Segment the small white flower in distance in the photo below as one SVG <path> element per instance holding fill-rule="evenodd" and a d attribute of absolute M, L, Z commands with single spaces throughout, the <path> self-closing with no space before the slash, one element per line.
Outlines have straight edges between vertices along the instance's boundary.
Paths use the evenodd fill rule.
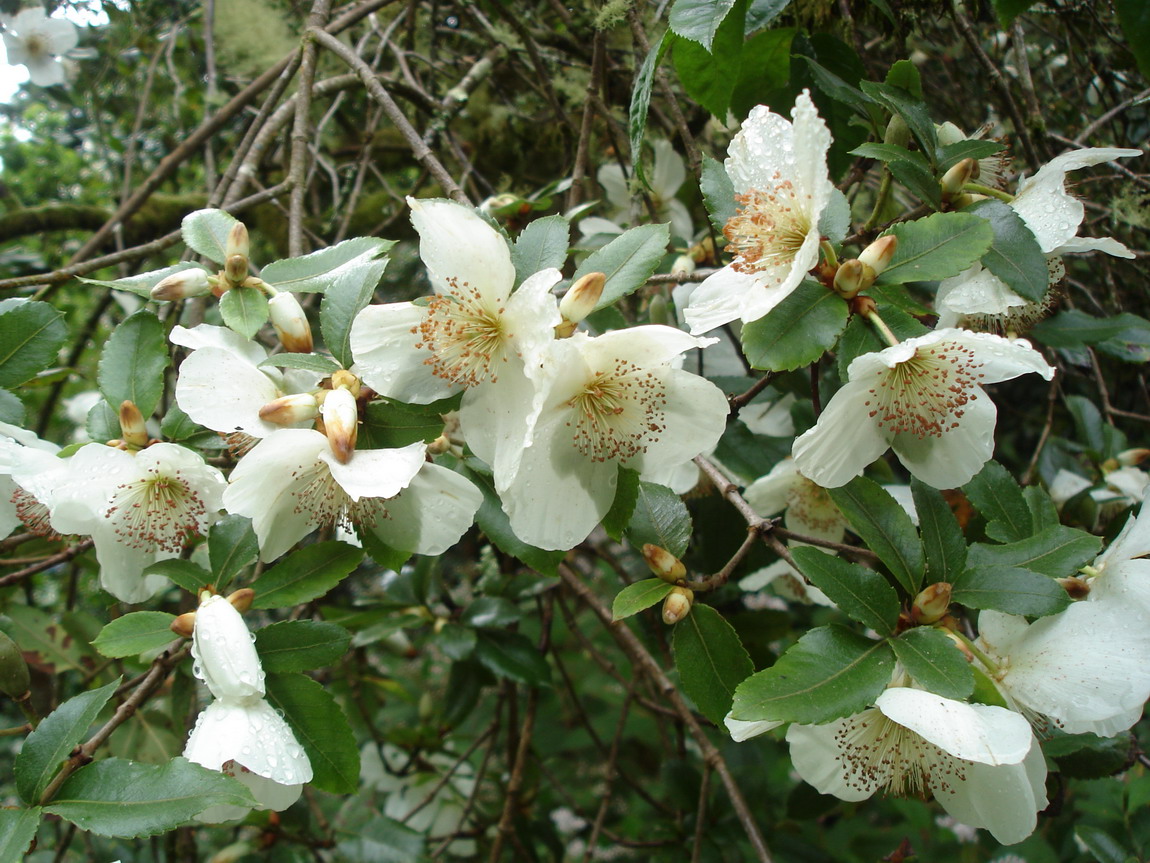
<path fill-rule="evenodd" d="M 656 212 L 655 222 L 669 222 L 672 236 L 689 242 L 694 237 L 694 229 L 689 211 L 676 195 L 686 179 L 685 163 L 670 141 L 663 139 L 650 140 L 654 153 L 654 165 L 649 177 L 650 186 L 649 193 Z M 580 222 L 580 231 L 585 237 L 598 233 L 618 234 L 622 231 L 618 223 L 626 223 L 631 216 L 632 196 L 622 167 L 616 163 L 607 163 L 598 168 L 597 179 L 613 209 L 607 218 L 591 217 Z"/>
<path fill-rule="evenodd" d="M 801 474 L 794 458 L 786 458 L 776 464 L 768 474 L 755 480 L 744 492 L 744 497 L 758 515 L 768 517 L 784 511 L 784 524 L 790 531 L 835 542 L 842 541 L 847 522 L 824 488 Z"/>
<path fill-rule="evenodd" d="M 806 90 L 797 97 L 792 113 L 793 123 L 763 106 L 755 106 L 729 146 L 725 167 L 733 185 L 739 210 L 723 229 L 735 261 L 704 280 L 692 294 L 684 314 L 693 334 L 703 333 L 735 320 L 750 322 L 763 317 L 795 289 L 818 260 L 820 238 L 819 219 L 830 200 L 833 186 L 829 179 L 826 158 L 831 142 L 830 132 L 818 113 Z"/>
<path fill-rule="evenodd" d="M 1011 379 L 1034 371 L 1049 381 L 1055 372 L 1027 342 L 957 329 L 941 329 L 882 350 L 857 357 L 848 367 L 848 381 L 832 398 L 814 426 L 797 439 L 792 452 L 801 473 L 827 489 L 847 484 L 890 447 L 911 474 L 938 489 L 955 488 L 968 482 L 993 455 L 996 408 L 981 386 Z"/>
<path fill-rule="evenodd" d="M 5 22 L 3 37 L 9 65 L 26 65 L 32 84 L 45 87 L 65 83 L 64 68 L 58 58 L 76 46 L 78 39 L 75 25 L 64 19 L 48 17 L 42 9 L 33 7 L 24 9 Z"/>
<path fill-rule="evenodd" d="M 849 801 L 865 800 L 881 789 L 895 795 L 932 793 L 945 810 L 960 823 L 987 829 L 1002 845 L 1020 842 L 1035 830 L 1037 812 L 1046 806 L 1046 763 L 1029 724 L 1021 715 L 1001 707 L 964 703 L 908 687 L 891 687 L 877 698 L 874 707 L 852 716 L 821 725 L 791 725 L 787 733 L 792 763 L 802 778 L 821 792 Z"/>

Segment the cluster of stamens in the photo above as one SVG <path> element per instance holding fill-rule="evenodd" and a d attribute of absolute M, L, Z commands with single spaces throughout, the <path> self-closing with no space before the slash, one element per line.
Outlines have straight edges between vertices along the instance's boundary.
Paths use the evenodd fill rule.
<path fill-rule="evenodd" d="M 877 709 L 871 709 L 844 721 L 835 733 L 838 753 L 836 757 L 842 766 L 845 783 L 852 788 L 866 792 L 878 786 L 895 795 L 913 794 L 924 797 L 931 790 L 949 788 L 965 780 L 965 762 L 946 752 L 909 729 L 888 718 Z"/>
<path fill-rule="evenodd" d="M 52 540 L 59 539 L 60 535 L 51 526 L 49 509 L 32 494 L 21 488 L 17 487 L 12 496 L 11 501 L 15 508 L 17 517 L 27 530 L 36 535 Z"/>
<path fill-rule="evenodd" d="M 972 350 L 956 343 L 943 343 L 918 348 L 915 355 L 880 374 L 865 403 L 870 408 L 869 416 L 878 420 L 878 425 L 893 434 L 911 434 L 918 438 L 937 437 L 957 427 L 967 404 L 977 399 L 980 391 L 979 383 L 983 376 Z"/>
<path fill-rule="evenodd" d="M 293 473 L 296 503 L 294 513 L 307 515 L 310 522 L 324 528 L 341 528 L 352 533 L 356 527 L 371 528 L 381 520 L 389 517 L 385 498 L 363 497 L 355 501 L 333 477 L 327 464 L 317 460 L 317 462 Z"/>
<path fill-rule="evenodd" d="M 842 524 L 843 517 L 826 490 L 804 477 L 799 476 L 797 481 L 792 485 L 787 494 L 787 507 L 789 517 L 823 531 L 828 531 Z"/>
<path fill-rule="evenodd" d="M 724 234 L 728 241 L 728 250 L 737 257 L 731 266 L 737 271 L 754 274 L 772 267 L 789 267 L 811 231 L 809 194 L 800 194 L 791 181 L 783 179 L 776 173 L 774 186 L 767 189 L 751 189 L 734 197 L 738 206 L 737 213 L 725 225 Z"/>
<path fill-rule="evenodd" d="M 193 487 L 176 472 L 164 475 L 152 467 L 146 477 L 118 486 L 113 495 L 112 503 L 105 514 L 123 545 L 133 548 L 157 550 L 175 553 L 181 551 L 188 539 L 198 533 L 206 522 L 206 507 Z"/>
<path fill-rule="evenodd" d="M 594 373 L 581 390 L 566 403 L 572 410 L 572 418 L 565 424 L 573 430 L 575 448 L 595 461 L 618 460 L 625 462 L 644 451 L 648 445 L 658 440 L 665 428 L 663 409 L 666 402 L 666 393 L 664 383 L 652 373 L 626 360 L 618 359 L 612 369 Z"/>
<path fill-rule="evenodd" d="M 415 346 L 432 352 L 425 363 L 431 367 L 434 374 L 451 382 L 470 387 L 496 378 L 498 363 L 505 359 L 505 345 L 508 337 L 503 330 L 503 307 L 492 308 L 479 290 L 454 278 L 446 279 L 452 291 L 429 298 L 426 318 L 411 331 L 421 337 Z"/>

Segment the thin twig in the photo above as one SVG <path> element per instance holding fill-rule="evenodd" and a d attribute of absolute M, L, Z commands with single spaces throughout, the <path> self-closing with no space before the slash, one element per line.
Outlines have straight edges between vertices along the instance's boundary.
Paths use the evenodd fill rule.
<path fill-rule="evenodd" d="M 90 539 L 86 539 L 68 548 L 63 551 L 42 560 L 37 563 L 12 573 L 0 577 L 0 588 L 19 583 L 31 576 L 66 562 L 93 547 L 94 542 Z"/>
<path fill-rule="evenodd" d="M 312 34 L 320 32 L 329 14 L 330 0 L 315 0 L 307 21 L 307 28 L 301 49 L 301 59 L 292 135 L 288 176 L 292 182 L 289 208 L 288 233 L 289 257 L 296 257 L 304 254 L 303 239 L 303 216 L 306 187 L 311 99 L 318 50 Z"/>

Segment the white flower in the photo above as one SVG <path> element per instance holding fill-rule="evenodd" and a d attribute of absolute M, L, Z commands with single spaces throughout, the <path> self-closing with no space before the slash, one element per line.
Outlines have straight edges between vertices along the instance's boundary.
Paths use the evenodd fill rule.
<path fill-rule="evenodd" d="M 100 584 L 114 596 L 126 602 L 142 602 L 168 583 L 164 577 L 152 575 L 141 576 L 145 567 L 157 561 L 178 556 L 189 539 L 205 532 L 220 509 L 225 482 L 219 470 L 206 464 L 200 455 L 177 444 L 159 443 L 134 453 L 98 444 L 85 445 L 70 458 L 65 482 L 55 491 L 50 502 L 52 527 L 61 534 L 91 535 L 100 565 Z"/>
<path fill-rule="evenodd" d="M 1141 559 L 1150 552 L 1150 509 L 1144 502 L 1139 514 L 1129 518 L 1120 533 L 1092 565 L 1084 568 L 1090 589 L 1087 599 L 1092 603 L 1101 602 L 1122 609 L 1129 614 L 1150 615 L 1150 560 Z"/>
<path fill-rule="evenodd" d="M 792 452 L 801 473 L 826 488 L 839 487 L 858 475 L 890 446 L 912 475 L 937 488 L 953 488 L 967 483 L 992 456 L 997 412 L 981 385 L 1008 380 L 1032 371 L 1050 380 L 1055 372 L 1026 341 L 955 329 L 942 329 L 854 359 L 848 369 L 848 382 L 834 395 L 815 426 L 797 439 Z"/>
<path fill-rule="evenodd" d="M 675 197 L 686 178 L 685 162 L 668 140 L 658 139 L 650 142 L 654 152 L 653 169 L 649 178 L 650 185 L 649 194 L 655 209 L 655 222 L 670 222 L 672 236 L 690 242 L 695 234 L 688 208 Z M 580 231 L 585 237 L 599 233 L 618 234 L 623 232 L 616 222 L 627 222 L 631 214 L 632 196 L 622 167 L 615 163 L 606 163 L 598 169 L 597 178 L 605 192 L 608 201 L 614 208 L 607 219 L 593 217 L 580 221 Z"/>
<path fill-rule="evenodd" d="M 770 585 L 778 595 L 789 601 L 807 605 L 813 604 L 828 607 L 836 607 L 834 602 L 815 586 L 807 583 L 803 575 L 785 560 L 781 559 L 744 577 L 738 582 L 738 586 L 749 593 L 760 592 Z M 820 549 L 832 554 L 835 553 L 828 549 Z"/>
<path fill-rule="evenodd" d="M 481 414 L 482 406 L 462 405 L 461 421 L 467 440 L 476 453 L 493 465 L 496 490 L 518 538 L 544 549 L 569 549 L 584 539 L 607 512 L 614 500 L 618 465 L 636 469 L 644 479 L 711 449 L 723 432 L 728 405 L 721 391 L 711 383 L 676 367 L 682 352 L 708 343 L 671 327 L 650 325 L 609 332 L 594 338 L 578 331 L 571 338 L 554 342 L 541 367 L 538 393 L 524 392 L 523 399 L 534 399 L 534 409 L 524 400 L 501 406 L 510 418 L 536 414 L 523 445 L 498 451 L 506 424 L 497 413 Z"/>
<path fill-rule="evenodd" d="M 791 531 L 835 542 L 841 542 L 847 524 L 846 520 L 823 488 L 801 474 L 794 459 L 788 458 L 777 463 L 768 474 L 755 480 L 744 492 L 744 497 L 759 516 L 769 517 L 785 511 L 784 524 Z"/>
<path fill-rule="evenodd" d="M 993 273 L 977 262 L 965 271 L 940 282 L 935 301 L 939 328 L 961 327 L 998 332 L 1024 330 L 1045 315 L 1056 299 L 1050 289 L 1059 283 L 1066 272 L 1059 256 L 1047 259 L 1049 274 L 1047 293 L 1039 301 L 1030 301 L 1019 295 Z"/>
<path fill-rule="evenodd" d="M 216 700 L 201 712 L 185 746 L 184 757 L 197 764 L 235 777 L 249 788 L 261 809 L 284 810 L 299 798 L 303 784 L 312 779 L 311 763 L 285 720 L 264 699 L 264 674 L 254 647 L 252 636 L 238 611 L 223 597 L 217 595 L 204 598 L 196 613 L 193 637 L 194 674 L 206 683 Z M 208 824 L 242 818 L 249 810 L 242 806 L 215 805 L 196 816 Z"/>
<path fill-rule="evenodd" d="M 25 8 L 6 22 L 3 37 L 9 65 L 26 65 L 32 83 L 38 86 L 49 86 L 65 83 L 64 67 L 57 58 L 76 46 L 78 38 L 75 26 L 71 22 L 58 18 L 49 18 L 41 8 Z"/>
<path fill-rule="evenodd" d="M 1110 602 L 1077 602 L 1061 612 L 1029 623 L 1023 618 L 985 609 L 979 616 L 979 637 L 976 645 L 993 664 L 986 669 L 1010 704 L 1027 715 L 1047 717 L 1062 730 L 1072 734 L 1089 732 L 1107 738 L 1131 727 L 1142 715 L 1142 706 L 1150 695 L 1150 634 L 1145 616 L 1126 605 Z"/>
<path fill-rule="evenodd" d="M 327 438 L 317 430 L 285 428 L 265 438 L 241 459 L 222 498 L 227 511 L 251 517 L 264 562 L 274 560 L 319 526 L 367 529 L 393 548 L 428 555 L 440 554 L 456 542 L 471 524 L 483 495 L 459 474 L 425 461 L 425 445 L 417 442 L 398 449 L 354 450 L 345 464 L 334 456 Z"/>
<path fill-rule="evenodd" d="M 684 314 L 693 334 L 703 333 L 734 320 L 753 321 L 764 316 L 792 292 L 818 260 L 820 238 L 819 219 L 834 190 L 827 173 L 826 155 L 832 141 L 829 132 L 806 91 L 799 95 L 792 112 L 793 124 L 765 107 L 756 105 L 729 147 L 725 167 L 733 183 L 739 210 L 724 229 L 734 261 L 702 282 L 692 295 Z"/>
<path fill-rule="evenodd" d="M 55 488 L 59 487 L 68 462 L 55 456 L 60 448 L 49 442 L 41 440 L 31 431 L 0 421 L 0 538 L 5 537 L 20 525 L 40 535 L 51 535 L 47 505 Z"/>
<path fill-rule="evenodd" d="M 873 707 L 853 716 L 818 726 L 791 725 L 787 733 L 792 762 L 799 775 L 819 791 L 851 802 L 867 799 L 880 789 L 895 794 L 932 792 L 944 809 L 958 821 L 969 826 L 985 828 L 1003 845 L 1023 841 L 1036 827 L 1036 813 L 1045 807 L 1045 761 L 1028 723 L 1021 715 L 1000 707 L 959 702 L 930 693 L 904 687 L 892 687 L 880 694 Z"/>

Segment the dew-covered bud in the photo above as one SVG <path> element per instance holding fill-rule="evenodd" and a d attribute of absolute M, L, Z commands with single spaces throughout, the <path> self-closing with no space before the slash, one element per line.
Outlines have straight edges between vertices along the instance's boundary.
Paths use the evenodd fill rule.
<path fill-rule="evenodd" d="M 283 426 L 294 426 L 299 423 L 315 419 L 319 412 L 319 404 L 315 395 L 310 393 L 301 393 L 278 398 L 266 404 L 259 409 L 259 417 L 268 422 Z"/>
<path fill-rule="evenodd" d="M 944 200 L 949 200 L 960 194 L 967 183 L 977 176 L 978 170 L 978 162 L 971 157 L 960 161 L 947 170 L 941 179 L 940 184 Z"/>
<path fill-rule="evenodd" d="M 217 699 L 241 699 L 264 695 L 264 674 L 251 635 L 239 611 L 223 596 L 209 595 L 201 603 L 196 613 L 192 649 L 194 659 L 193 672 L 202 680 Z"/>
<path fill-rule="evenodd" d="M 911 615 L 913 622 L 921 624 L 928 624 L 936 622 L 946 614 L 950 604 L 952 589 L 952 584 L 944 582 L 940 582 L 928 586 L 918 593 L 912 604 Z"/>
<path fill-rule="evenodd" d="M 313 349 L 313 338 L 304 310 L 293 294 L 289 292 L 280 292 L 269 299 L 269 313 L 271 322 L 285 350 L 289 352 L 310 353 Z"/>
<path fill-rule="evenodd" d="M 357 436 L 358 408 L 355 397 L 345 387 L 327 392 L 321 408 L 324 430 L 334 455 L 340 463 L 345 464 L 350 460 L 354 451 Z"/>
<path fill-rule="evenodd" d="M 898 244 L 897 236 L 892 234 L 880 237 L 868 245 L 858 257 L 858 261 L 873 271 L 875 277 L 881 274 L 889 265 L 895 254 Z"/>
<path fill-rule="evenodd" d="M 149 437 L 144 418 L 135 403 L 129 400 L 124 400 L 119 407 L 119 421 L 121 429 L 121 439 L 129 448 L 141 449 L 147 446 Z"/>
<path fill-rule="evenodd" d="M 672 625 L 685 618 L 690 611 L 694 596 L 693 590 L 683 587 L 675 587 L 665 599 L 662 608 L 662 618 L 665 624 Z"/>
<path fill-rule="evenodd" d="M 559 310 L 563 320 L 555 329 L 557 337 L 562 338 L 568 337 L 576 330 L 577 324 L 588 316 L 594 310 L 602 295 L 606 280 L 606 274 L 599 272 L 592 272 L 583 276 L 574 283 L 565 294 L 559 304 Z"/>
<path fill-rule="evenodd" d="M 190 268 L 170 275 L 159 281 L 151 290 L 150 294 L 152 299 L 160 301 L 172 301 L 206 295 L 212 292 L 211 278 L 207 272 L 199 268 Z"/>
<path fill-rule="evenodd" d="M 675 556 L 668 551 L 656 545 L 648 543 L 642 546 L 642 554 L 651 572 L 663 580 L 674 583 L 686 577 L 687 571 L 683 563 Z"/>
<path fill-rule="evenodd" d="M 0 691 L 12 698 L 18 700 L 29 692 L 30 684 L 29 670 L 19 647 L 6 633 L 0 632 Z"/>

